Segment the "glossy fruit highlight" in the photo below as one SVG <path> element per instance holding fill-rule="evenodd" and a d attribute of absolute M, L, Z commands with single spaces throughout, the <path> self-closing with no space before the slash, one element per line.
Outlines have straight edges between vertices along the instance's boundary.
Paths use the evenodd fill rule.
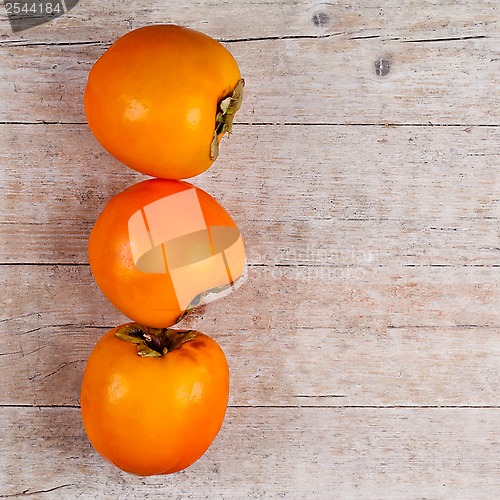
<path fill-rule="evenodd" d="M 230 292 L 235 287 L 245 280 L 245 250 L 239 229 L 231 217 L 217 201 L 205 192 L 186 182 L 173 180 L 151 179 L 131 186 L 111 199 L 98 218 L 90 235 L 88 249 L 90 266 L 96 282 L 103 293 L 117 309 L 136 322 L 152 327 L 163 328 L 171 326 L 180 320 L 186 312 L 197 306 L 211 301 Z"/>
<path fill-rule="evenodd" d="M 194 30 L 173 25 L 154 25 L 131 31 L 116 41 L 99 59 L 90 71 L 84 97 L 85 112 L 90 129 L 103 147 L 124 164 L 144 174 L 162 178 L 179 179 L 192 177 L 208 169 L 217 157 L 219 143 L 225 132 L 231 132 L 233 118 L 241 103 L 244 82 L 235 59 L 225 47 L 210 37 Z"/>
<path fill-rule="evenodd" d="M 135 324 L 127 324 L 107 332 L 97 343 L 88 360 L 83 377 L 81 391 L 81 409 L 83 425 L 91 443 L 99 454 L 126 472 L 141 475 L 166 474 L 181 470 L 189 466 L 205 453 L 220 429 L 226 412 L 229 390 L 229 370 L 223 351 L 213 339 L 197 331 L 154 330 Z"/>

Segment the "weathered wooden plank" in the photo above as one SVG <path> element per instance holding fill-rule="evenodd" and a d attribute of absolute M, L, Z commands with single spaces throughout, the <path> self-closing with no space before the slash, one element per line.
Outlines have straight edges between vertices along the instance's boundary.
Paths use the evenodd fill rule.
<path fill-rule="evenodd" d="M 406 1 L 404 8 L 396 1 L 381 3 L 377 0 L 326 2 L 311 0 L 292 2 L 284 0 L 257 0 L 250 3 L 244 0 L 234 0 L 229 4 L 222 4 L 218 1 L 188 2 L 181 1 L 167 5 L 161 0 L 138 0 L 132 3 L 125 3 L 119 0 L 111 0 L 103 4 L 97 0 L 88 0 L 78 5 L 66 15 L 48 24 L 15 34 L 10 33 L 6 15 L 0 18 L 0 39 L 5 43 L 29 43 L 38 42 L 53 43 L 99 41 L 110 41 L 134 28 L 153 23 L 175 23 L 201 30 L 216 38 L 238 40 L 251 38 L 340 35 L 348 37 L 377 37 L 409 39 L 434 39 L 456 37 L 496 35 L 497 5 L 494 0 L 465 1 L 459 4 L 443 0 L 423 3 L 417 0 Z M 432 17 L 428 13 L 428 7 L 432 9 Z"/>
<path fill-rule="evenodd" d="M 500 217 L 498 161 L 499 127 L 422 127 L 250 126 L 240 125 L 221 150 L 221 158 L 205 173 L 191 181 L 216 197 L 237 220 L 245 237 L 249 261 L 258 264 L 297 264 L 346 266 L 439 265 L 493 266 L 498 264 L 498 221 Z M 0 127 L 0 159 L 4 181 L 0 187 L 0 241 L 0 263 L 86 263 L 87 237 L 97 216 L 111 196 L 145 177 L 136 174 L 113 159 L 96 143 L 85 125 L 5 125 Z"/>
<path fill-rule="evenodd" d="M 402 265 L 419 267 L 438 266 L 494 267 L 498 265 L 498 218 L 449 221 L 445 224 L 436 224 L 431 220 L 410 220 L 406 221 L 369 219 L 365 220 L 320 219 L 300 220 L 262 220 L 258 221 L 246 220 L 240 216 L 236 217 L 245 238 L 248 259 L 252 264 L 267 265 L 304 265 L 345 267 Z M 87 259 L 87 241 L 93 222 L 69 219 L 65 222 L 0 224 L 2 263 L 13 263 L 84 264 Z"/>
<path fill-rule="evenodd" d="M 334 493 L 336 498 L 409 498 L 496 498 L 500 487 L 498 450 L 500 438 L 498 426 L 499 409 L 399 409 L 237 408 L 230 408 L 220 434 L 204 457 L 184 472 L 169 476 L 142 478 L 125 474 L 104 461 L 93 452 L 83 432 L 77 408 L 1 408 L 0 462 L 6 465 L 0 469 L 0 496 L 48 494 L 52 498 L 194 498 L 324 498 Z"/>
<path fill-rule="evenodd" d="M 231 404 L 223 430 L 208 454 L 189 471 L 165 478 L 136 478 L 122 474 L 95 455 L 86 440 L 79 420 L 78 391 L 85 360 L 99 336 L 108 328 L 125 320 L 100 294 L 86 265 L 86 257 L 86 239 L 95 218 L 109 196 L 142 178 L 120 166 L 103 152 L 84 126 L 0 126 L 0 264 L 0 320 L 0 495 L 64 498 L 250 498 L 447 498 L 497 498 L 500 485 L 498 413 L 499 357 L 498 127 L 499 123 L 497 5 L 495 0 L 379 2 L 233 1 L 224 5 L 216 1 L 166 3 L 159 0 L 130 2 L 86 0 L 57 21 L 14 35 L 0 15 L 0 122 L 84 122 L 81 101 L 87 71 L 109 43 L 130 29 L 155 22 L 174 22 L 192 26 L 222 40 L 237 57 L 247 81 L 247 94 L 236 131 L 215 167 L 193 181 L 217 197 L 235 217 L 244 233 L 251 265 L 249 282 L 234 295 L 203 308 L 184 322 L 217 338 L 227 354 L 232 371 Z M 422 124 L 415 127 L 345 126 L 345 124 Z M 464 125 L 453 127 L 429 127 L 430 123 Z M 344 126 L 310 126 L 318 122 Z"/>
<path fill-rule="evenodd" d="M 339 268 L 328 266 L 258 266 L 250 268 L 248 283 L 225 299 L 208 304 L 204 312 L 204 321 L 207 327 L 212 323 L 222 331 L 247 329 L 251 331 L 288 328 L 291 324 L 296 328 L 369 328 L 382 333 L 388 329 L 408 326 L 445 328 L 465 325 L 500 327 L 500 312 L 497 307 L 500 291 L 498 284 L 500 268 L 436 267 L 423 268 L 407 267 L 394 268 L 382 267 L 361 267 Z M 101 295 L 87 266 L 14 266 L 2 266 L 0 298 L 4 305 L 1 316 L 5 328 L 15 327 L 28 319 L 32 324 L 22 323 L 28 329 L 67 323 L 93 325 L 113 325 L 123 319 Z"/>
<path fill-rule="evenodd" d="M 232 371 L 232 404 L 257 405 L 497 405 L 500 374 L 498 367 L 500 318 L 497 305 L 500 298 L 498 283 L 500 268 L 426 268 L 377 269 L 312 267 L 306 268 L 292 267 L 251 267 L 248 282 L 231 296 L 211 304 L 184 321 L 183 326 L 197 328 L 217 339 L 227 353 Z M 87 357 L 98 338 L 107 328 L 126 321 L 101 295 L 85 266 L 3 266 L 0 287 L 0 302 L 4 304 L 1 326 L 0 378 L 4 381 L 0 404 L 77 404 L 81 377 Z"/>
<path fill-rule="evenodd" d="M 216 338 L 226 353 L 231 371 L 231 385 L 230 404 L 240 406 L 312 406 L 333 407 L 356 406 L 498 406 L 500 402 L 497 389 L 500 384 L 498 328 L 465 327 L 413 328 L 391 328 L 382 334 L 369 328 L 340 330 L 336 328 L 297 328 L 292 324 L 285 328 L 256 329 L 246 328 L 239 330 L 221 327 L 208 316 L 187 322 Z M 16 325 L 1 332 L 0 375 L 2 382 L 0 405 L 78 405 L 81 379 L 87 358 L 94 344 L 108 328 L 69 324 L 40 325 L 25 332 L 20 322 Z M 35 320 L 24 322 L 35 326 Z"/>
<path fill-rule="evenodd" d="M 234 43 L 229 47 L 237 59 L 247 83 L 244 105 L 238 115 L 239 122 L 266 123 L 342 123 L 357 124 L 374 123 L 499 124 L 499 114 L 497 41 L 493 38 L 453 39 L 443 42 L 423 42 L 407 43 L 403 40 L 371 38 L 355 39 L 342 37 L 260 40 Z M 88 71 L 106 47 L 99 45 L 55 45 L 5 46 L 0 50 L 0 65 L 3 77 L 0 81 L 0 121 L 23 122 L 43 121 L 56 122 L 84 122 L 82 98 Z M 388 74 L 380 74 L 381 59 Z"/>

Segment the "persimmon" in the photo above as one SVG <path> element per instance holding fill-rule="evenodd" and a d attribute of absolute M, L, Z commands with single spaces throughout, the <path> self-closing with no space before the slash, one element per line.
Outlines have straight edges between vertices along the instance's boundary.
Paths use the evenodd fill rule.
<path fill-rule="evenodd" d="M 89 440 L 99 454 L 126 472 L 141 475 L 167 474 L 181 470 L 189 466 L 205 453 L 220 429 L 226 412 L 229 390 L 229 371 L 225 355 L 215 340 L 197 331 L 155 330 L 131 323 L 112 329 L 100 339 L 89 357 L 83 376 L 80 396 L 82 421 Z"/>
<path fill-rule="evenodd" d="M 174 325 L 189 310 L 226 294 L 245 280 L 245 250 L 239 229 L 229 214 L 217 201 L 204 191 L 184 181 L 160 179 L 150 179 L 131 186 L 115 196 L 109 201 L 97 219 L 89 238 L 88 251 L 90 267 L 96 282 L 103 293 L 117 309 L 136 322 L 151 327 L 164 328 Z"/>
<path fill-rule="evenodd" d="M 221 44 L 207 35 L 194 30 L 173 25 L 153 25 L 134 30 L 121 37 L 99 58 L 90 71 L 84 97 L 84 106 L 89 127 L 102 146 L 116 158 L 131 168 L 148 175 L 163 178 L 179 179 L 192 177 L 208 169 L 217 157 L 220 139 L 227 132 L 231 132 L 234 115 L 241 105 L 243 84 L 238 65 L 231 53 Z"/>

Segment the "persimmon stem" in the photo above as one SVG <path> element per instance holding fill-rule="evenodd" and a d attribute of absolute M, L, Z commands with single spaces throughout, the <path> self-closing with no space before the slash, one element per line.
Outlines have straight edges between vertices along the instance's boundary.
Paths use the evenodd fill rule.
<path fill-rule="evenodd" d="M 213 162 L 217 159 L 219 152 L 219 141 L 221 136 L 227 132 L 231 135 L 234 116 L 241 106 L 243 97 L 244 79 L 241 78 L 231 93 L 226 96 L 219 101 L 216 114 L 214 135 L 210 149 L 210 158 Z"/>
<path fill-rule="evenodd" d="M 136 345 L 139 356 L 146 357 L 161 357 L 173 350 L 180 348 L 184 343 L 194 339 L 198 333 L 196 330 L 175 330 L 167 328 L 161 329 L 151 328 L 135 323 L 129 323 L 118 328 L 115 333 L 118 338 Z"/>
<path fill-rule="evenodd" d="M 163 347 L 161 339 L 156 335 L 149 332 L 149 329 L 147 329 L 147 333 L 145 333 L 142 335 L 148 346 L 158 352 L 161 353 L 163 352 Z"/>

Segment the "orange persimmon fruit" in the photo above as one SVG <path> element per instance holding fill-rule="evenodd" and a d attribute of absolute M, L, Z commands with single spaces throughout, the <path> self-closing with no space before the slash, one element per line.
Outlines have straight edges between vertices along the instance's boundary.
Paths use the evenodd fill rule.
<path fill-rule="evenodd" d="M 237 63 L 229 51 L 221 44 L 207 35 L 194 30 L 173 25 L 153 25 L 134 30 L 121 37 L 99 58 L 90 71 L 84 97 L 84 105 L 88 124 L 95 137 L 107 151 L 130 168 L 154 177 L 180 179 L 192 177 L 208 169 L 218 155 L 219 143 L 225 132 L 231 132 L 233 118 L 241 103 L 244 83 Z"/>
<path fill-rule="evenodd" d="M 199 332 L 191 330 L 183 331 L 150 329 L 131 323 L 109 330 L 97 343 L 88 360 L 83 377 L 80 396 L 82 421 L 89 440 L 99 454 L 126 472 L 141 475 L 167 474 L 187 468 L 205 453 L 220 429 L 226 412 L 229 390 L 229 369 L 223 351 L 213 339 Z"/>
<path fill-rule="evenodd" d="M 245 249 L 239 229 L 233 219 L 217 201 L 204 191 L 184 181 L 160 179 L 150 179 L 129 187 L 111 199 L 98 217 L 89 237 L 88 252 L 90 267 L 95 280 L 102 292 L 117 309 L 136 322 L 150 327 L 163 328 L 171 326 L 180 320 L 185 313 L 195 307 L 225 295 L 244 281 L 246 268 Z"/>

